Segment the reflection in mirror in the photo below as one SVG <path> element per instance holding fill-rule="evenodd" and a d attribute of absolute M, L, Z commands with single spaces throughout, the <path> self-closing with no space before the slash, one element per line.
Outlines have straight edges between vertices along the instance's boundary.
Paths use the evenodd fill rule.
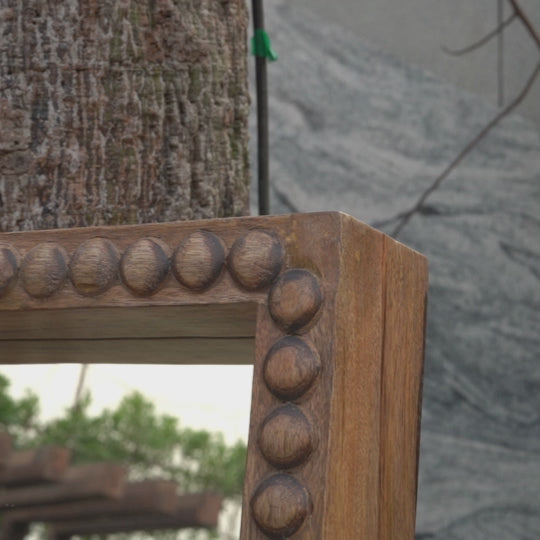
<path fill-rule="evenodd" d="M 84 376 L 82 392 L 78 393 L 82 370 L 79 364 L 50 364 L 46 365 L 5 365 L 0 367 L 0 374 L 10 382 L 8 388 L 0 388 L 0 393 L 20 401 L 29 391 L 39 397 L 39 414 L 23 429 L 16 430 L 18 445 L 34 447 L 53 441 L 76 449 L 78 461 L 129 461 L 130 479 L 139 481 L 143 478 L 178 481 L 180 492 L 221 491 L 225 496 L 219 516 L 218 537 L 223 540 L 239 538 L 241 498 L 251 399 L 252 366 L 224 366 L 208 365 L 198 366 L 89 364 Z M 152 534 L 146 537 L 163 539 L 212 538 L 211 533 L 202 529 L 193 537 L 188 529 L 178 533 L 165 533 L 161 536 Z M 24 539 L 39 539 L 39 533 L 31 531 Z M 79 412 L 72 411 L 79 394 Z M 35 429 L 31 426 L 36 420 L 41 428 Z M 146 448 L 152 442 L 154 449 Z M 7 421 L 0 416 L 0 423 Z"/>

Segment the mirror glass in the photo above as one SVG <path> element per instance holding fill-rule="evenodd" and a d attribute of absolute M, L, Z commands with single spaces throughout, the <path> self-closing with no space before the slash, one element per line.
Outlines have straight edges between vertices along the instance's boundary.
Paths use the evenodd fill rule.
<path fill-rule="evenodd" d="M 169 415 L 177 418 L 179 427 L 222 434 L 226 447 L 233 447 L 240 441 L 247 445 L 253 366 L 240 366 L 206 365 L 202 366 L 170 365 L 90 364 L 85 372 L 82 395 L 89 391 L 92 400 L 87 410 L 89 416 L 97 416 L 105 409 L 116 410 L 123 399 L 135 392 L 139 392 L 154 405 L 156 416 Z M 1 365 L 0 373 L 10 381 L 8 393 L 12 398 L 23 398 L 28 388 L 39 397 L 40 408 L 39 419 L 45 421 L 65 416 L 66 410 L 73 407 L 81 376 L 81 364 L 47 364 L 43 365 Z M 220 515 L 218 531 L 219 538 L 238 538 L 240 522 L 240 495 L 225 499 Z M 39 538 L 35 531 L 26 536 L 28 540 Z M 205 530 L 194 538 L 210 538 Z M 188 536 L 170 536 L 174 539 Z"/>

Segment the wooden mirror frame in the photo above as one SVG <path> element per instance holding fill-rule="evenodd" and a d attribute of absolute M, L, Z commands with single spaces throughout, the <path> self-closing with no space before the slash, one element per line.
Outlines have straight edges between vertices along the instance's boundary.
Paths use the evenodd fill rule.
<path fill-rule="evenodd" d="M 0 234 L 0 360 L 3 364 L 83 362 L 111 363 L 250 364 L 255 358 L 241 540 L 276 538 L 343 540 L 410 540 L 414 539 L 420 402 L 428 267 L 424 257 L 375 230 L 340 212 L 269 217 L 254 217 L 143 225 L 6 233 Z"/>

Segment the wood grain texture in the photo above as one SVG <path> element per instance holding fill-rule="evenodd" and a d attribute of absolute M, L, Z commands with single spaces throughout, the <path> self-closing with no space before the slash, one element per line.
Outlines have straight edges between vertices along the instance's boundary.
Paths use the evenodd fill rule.
<path fill-rule="evenodd" d="M 269 390 L 277 397 L 285 401 L 301 399 L 313 385 L 321 370 L 321 363 L 319 355 L 315 348 L 308 340 L 295 336 L 285 336 L 276 343 L 269 351 L 264 361 L 263 378 Z"/>
<path fill-rule="evenodd" d="M 310 383 L 298 385 L 300 369 L 274 374 L 274 378 L 285 393 L 269 388 L 265 379 L 266 361 L 286 337 L 286 331 L 273 320 L 268 304 L 260 306 L 257 324 L 253 390 L 244 494 L 244 509 L 256 502 L 260 513 L 258 521 L 244 511 L 242 518 L 241 540 L 262 540 L 295 529 L 291 538 L 304 540 L 321 538 L 325 511 L 325 499 L 334 497 L 327 490 L 330 409 L 334 371 L 332 356 L 333 341 L 332 337 L 333 303 L 336 281 L 339 271 L 340 254 L 339 241 L 342 215 L 338 214 L 323 214 L 315 217 L 293 216 L 284 235 L 284 246 L 289 262 L 283 274 L 295 269 L 302 270 L 302 275 L 314 276 L 320 285 L 322 301 L 316 322 L 302 329 L 302 337 L 296 336 L 292 344 L 302 348 L 301 359 L 307 352 L 296 340 L 305 341 L 307 349 L 316 351 L 318 369 L 306 378 Z M 259 430 L 275 409 L 290 402 L 292 395 L 295 404 L 309 421 L 317 442 L 306 458 L 284 468 L 278 468 L 267 460 L 258 443 Z M 290 500 L 304 502 L 298 505 L 298 512 L 289 513 Z M 283 475 L 292 477 L 290 490 L 280 487 L 285 480 Z M 289 313 L 288 303 L 279 304 L 275 298 L 277 309 Z M 273 486 L 266 498 L 260 499 L 264 486 Z M 290 437 L 295 442 L 295 434 L 282 434 L 283 441 Z M 297 362 L 293 359 L 282 363 L 285 368 Z M 292 294 L 297 295 L 299 291 L 292 288 Z M 288 286 L 296 280 L 287 280 Z"/>
<path fill-rule="evenodd" d="M 91 296 L 99 294 L 103 292 L 112 285 L 112 283 L 118 279 L 119 259 L 119 254 L 117 249 L 112 242 L 103 238 L 96 237 L 81 244 L 72 256 L 69 267 L 70 278 L 76 290 L 82 294 Z"/>
<path fill-rule="evenodd" d="M 274 321 L 284 330 L 289 333 L 296 333 L 302 331 L 306 325 L 312 321 L 320 307 L 323 299 L 320 285 L 316 276 L 304 269 L 292 269 L 283 273 L 273 286 L 269 296 L 269 310 Z"/>
<path fill-rule="evenodd" d="M 254 340 L 250 338 L 171 338 L 143 339 L 113 339 L 101 340 L 97 339 L 87 340 L 80 339 L 68 340 L 23 340 L 13 341 L 7 340 L 0 342 L 4 364 L 81 363 L 162 364 L 204 365 L 249 365 L 253 363 Z"/>
<path fill-rule="evenodd" d="M 383 332 L 382 279 L 383 235 L 369 227 L 361 226 L 351 218 L 344 216 L 339 233 L 339 280 L 334 285 L 334 314 L 327 332 L 332 343 L 330 357 L 333 364 L 334 377 L 329 398 L 329 456 L 326 464 L 324 521 L 321 538 L 378 539 L 379 500 L 376 494 L 379 488 L 379 436 L 382 340 Z"/>
<path fill-rule="evenodd" d="M 29 295 L 35 298 L 47 298 L 60 288 L 66 279 L 68 270 L 67 263 L 67 255 L 64 249 L 59 245 L 53 242 L 43 242 L 30 250 L 25 256 L 21 264 L 20 277 L 24 288 Z"/>
<path fill-rule="evenodd" d="M 0 340 L 70 340 L 152 338 L 218 338 L 226 336 L 230 338 L 253 338 L 255 334 L 255 321 L 258 305 L 254 302 L 239 302 L 232 304 L 227 304 L 157 305 L 146 306 L 139 304 L 128 307 L 84 307 L 78 308 L 20 310 L 15 317 L 12 310 L 0 311 Z"/>
<path fill-rule="evenodd" d="M 258 486 L 251 499 L 251 512 L 259 528 L 267 537 L 276 539 L 281 538 L 287 538 L 294 535 L 301 527 L 312 510 L 310 496 L 306 488 L 291 475 L 285 474 L 275 474 L 262 481 Z"/>
<path fill-rule="evenodd" d="M 409 257 L 386 259 L 385 236 L 345 215 L 319 217 L 316 223 L 298 217 L 287 237 L 294 238 L 294 246 L 285 245 L 292 261 L 282 276 L 295 271 L 296 260 L 303 273 L 316 276 L 321 288 L 320 310 L 302 336 L 283 337 L 283 332 L 295 334 L 300 327 L 283 325 L 275 314 L 281 310 L 292 314 L 301 302 L 289 300 L 312 298 L 303 285 L 286 293 L 282 304 L 279 295 L 269 296 L 268 308 L 261 307 L 258 320 L 251 423 L 244 505 L 251 504 L 253 518 L 244 513 L 241 539 L 281 538 L 369 540 L 383 538 L 389 521 L 395 524 L 407 514 L 406 524 L 414 523 L 415 475 L 395 468 L 395 463 L 416 463 L 418 409 L 400 411 L 408 416 L 405 428 L 395 425 L 403 422 L 397 414 L 387 414 L 384 400 L 392 400 L 393 385 L 398 383 L 397 394 L 418 405 L 419 387 L 394 380 L 383 367 L 388 350 L 387 324 L 397 325 L 402 317 L 406 331 L 394 331 L 396 346 L 402 345 L 403 370 L 413 381 L 420 382 L 423 335 L 424 302 L 426 291 L 426 271 L 424 258 L 403 247 Z M 287 422 L 282 420 L 272 444 L 260 439 L 280 404 L 292 399 L 308 419 L 319 439 L 317 446 L 299 463 L 294 460 L 285 468 L 271 455 L 302 444 L 302 428 L 293 427 L 290 443 L 285 434 Z M 306 349 L 296 341 L 300 356 L 286 348 L 274 371 L 266 367 L 283 340 L 308 340 L 320 359 L 320 372 L 303 393 L 283 393 L 280 388 L 297 385 Z M 412 308 L 395 302 L 390 306 L 387 295 L 398 286 L 387 283 L 391 276 L 403 276 L 412 273 L 416 286 L 407 291 Z M 390 488 L 386 460 L 392 461 L 393 481 L 399 481 L 402 498 L 395 496 L 393 508 L 384 501 Z M 381 434 L 388 429 L 404 430 L 407 443 L 402 451 Z M 410 529 L 394 527 L 391 538 L 410 540 Z M 303 489 L 310 503 L 304 507 L 300 502 Z M 412 311 L 416 321 L 407 320 Z M 255 430 L 262 425 L 258 438 Z M 395 359 L 385 363 L 391 366 Z"/>
<path fill-rule="evenodd" d="M 201 291 L 206 289 L 212 285 L 216 280 L 221 272 L 225 261 L 225 249 L 219 237 L 207 231 L 199 231 L 192 234 L 178 246 L 171 261 L 173 273 L 179 282 L 190 289 Z"/>
<path fill-rule="evenodd" d="M 426 312 L 427 276 L 427 263 L 425 259 L 401 244 L 385 236 L 384 250 L 385 294 L 385 325 L 381 391 L 380 494 L 380 540 L 402 539 L 413 540 L 415 536 L 415 526 L 418 468 L 418 451 L 420 430 L 421 395 L 424 349 L 424 332 Z"/>
<path fill-rule="evenodd" d="M 77 289 L 72 280 L 65 280 L 45 298 L 30 294 L 18 276 L 12 279 L 0 299 L 0 348 L 4 363 L 59 360 L 171 363 L 254 363 L 254 374 L 241 540 L 260 540 L 289 537 L 298 540 L 410 540 L 413 531 L 418 441 L 418 410 L 422 363 L 427 272 L 424 258 L 347 215 L 333 213 L 271 217 L 246 218 L 104 228 L 0 234 L 0 242 L 23 258 L 37 246 L 49 241 L 65 250 L 67 264 L 95 237 L 110 243 L 120 256 L 119 277 L 91 296 Z M 224 265 L 217 253 L 215 239 L 228 255 Z"/>
<path fill-rule="evenodd" d="M 182 285 L 176 278 L 170 268 L 169 256 L 174 252 L 179 244 L 188 239 L 191 234 L 207 231 L 217 236 L 228 252 L 237 239 L 242 237 L 257 224 L 261 229 L 273 231 L 273 235 L 279 234 L 280 230 L 289 219 L 284 216 L 276 218 L 247 218 L 152 224 L 132 226 L 98 227 L 5 233 L 0 234 L 0 243 L 8 245 L 23 258 L 33 249 L 42 244 L 52 243 L 61 247 L 66 254 L 66 264 L 71 264 L 83 244 L 97 238 L 105 239 L 113 245 L 123 259 L 117 271 L 121 277 L 123 267 L 123 282 L 120 278 L 99 294 L 92 296 L 81 294 L 70 280 L 64 280 L 59 288 L 55 289 L 46 299 L 33 297 L 24 288 L 19 263 L 17 279 L 0 298 L 0 311 L 28 309 L 65 309 L 71 307 L 79 309 L 86 307 L 117 307 L 162 305 L 231 304 L 239 302 L 259 302 L 266 298 L 267 290 L 247 291 L 239 287 L 228 271 L 221 272 L 209 290 L 203 295 Z M 257 257 L 252 264 L 257 267 Z"/>
<path fill-rule="evenodd" d="M 289 403 L 272 410 L 261 424 L 258 441 L 259 448 L 267 461 L 278 469 L 291 469 L 301 464 L 307 460 L 317 443 L 314 430 L 310 422 L 300 408 L 293 404 Z"/>
<path fill-rule="evenodd" d="M 155 293 L 162 284 L 167 276 L 169 269 L 169 249 L 167 245 L 156 238 L 144 238 L 128 246 L 124 253 L 120 262 L 120 274 L 123 282 L 136 296 L 149 296 Z"/>
<path fill-rule="evenodd" d="M 229 269 L 235 280 L 243 287 L 248 290 L 257 290 L 265 288 L 276 278 L 282 266 L 283 260 L 283 250 L 278 238 L 270 232 L 261 230 L 252 230 L 237 240 L 232 247 L 228 260 Z"/>

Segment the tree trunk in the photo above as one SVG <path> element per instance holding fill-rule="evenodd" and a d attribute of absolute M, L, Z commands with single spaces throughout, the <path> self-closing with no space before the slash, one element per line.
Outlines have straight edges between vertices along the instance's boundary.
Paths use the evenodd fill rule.
<path fill-rule="evenodd" d="M 247 116 L 248 112 L 246 31 L 247 17 L 244 0 L 0 0 L 0 231 L 163 221 L 240 215 L 248 212 Z"/>

